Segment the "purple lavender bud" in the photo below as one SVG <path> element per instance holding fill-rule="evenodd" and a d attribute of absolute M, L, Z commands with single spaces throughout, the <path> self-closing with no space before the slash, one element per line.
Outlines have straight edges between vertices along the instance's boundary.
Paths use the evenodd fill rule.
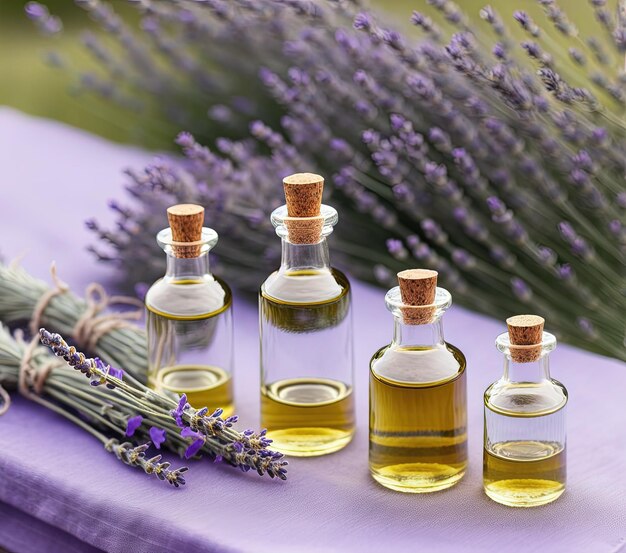
<path fill-rule="evenodd" d="M 621 191 L 623 192 L 619 192 L 616 196 L 616 201 L 619 207 L 623 209 L 626 209 L 626 191 Z"/>
<path fill-rule="evenodd" d="M 133 436 L 136 430 L 141 426 L 143 419 L 142 415 L 136 415 L 138 416 L 131 417 L 127 420 L 127 424 L 125 434 L 125 436 L 129 437 Z"/>
<path fill-rule="evenodd" d="M 557 254 L 551 249 L 547 247 L 542 246 L 538 248 L 537 254 L 537 259 L 542 266 L 547 267 L 551 267 L 555 265 L 557 260 Z"/>
<path fill-rule="evenodd" d="M 516 259 L 514 255 L 513 255 L 504 248 L 498 245 L 493 245 L 490 249 L 489 253 L 491 258 L 500 266 L 506 269 L 511 269 L 515 265 Z"/>
<path fill-rule="evenodd" d="M 355 16 L 354 22 L 353 24 L 355 29 L 360 30 L 370 30 L 372 25 L 372 20 L 370 15 L 365 12 L 361 12 Z"/>
<path fill-rule="evenodd" d="M 557 275 L 561 280 L 568 281 L 573 280 L 574 276 L 574 272 L 570 264 L 566 264 L 568 263 L 557 266 Z"/>
<path fill-rule="evenodd" d="M 497 217 L 501 217 L 507 213 L 506 205 L 497 197 L 493 196 L 487 198 L 487 205 L 492 214 Z"/>
<path fill-rule="evenodd" d="M 397 200 L 404 202 L 408 201 L 412 198 L 412 194 L 409 186 L 405 183 L 400 183 L 393 186 L 393 190 L 394 196 Z"/>
<path fill-rule="evenodd" d="M 184 148 L 190 148 L 195 145 L 195 141 L 192 135 L 188 132 L 180 132 L 175 139 L 175 143 L 180 146 Z"/>
<path fill-rule="evenodd" d="M 573 47 L 570 47 L 568 51 L 569 54 L 572 60 L 576 62 L 577 64 L 581 65 L 585 65 L 586 61 L 586 60 L 583 53 L 579 50 Z"/>
<path fill-rule="evenodd" d="M 406 126 L 407 122 L 405 118 L 398 114 L 391 114 L 390 119 L 391 127 L 394 132 L 397 132 L 401 130 L 406 130 Z"/>
<path fill-rule="evenodd" d="M 502 43 L 498 42 L 493 47 L 492 52 L 495 57 L 501 60 L 502 60 L 506 59 L 507 55 L 505 47 Z"/>
<path fill-rule="evenodd" d="M 442 245 L 446 243 L 448 239 L 447 234 L 443 232 L 443 231 L 438 223 L 431 219 L 424 219 L 421 223 L 421 227 L 423 231 L 427 238 L 433 242 L 438 245 Z"/>
<path fill-rule="evenodd" d="M 433 127 L 429 129 L 428 137 L 431 142 L 439 151 L 444 152 L 450 152 L 452 148 L 451 140 L 448 134 L 441 129 L 437 127 Z"/>
<path fill-rule="evenodd" d="M 591 338 L 597 338 L 597 333 L 592 322 L 588 319 L 584 317 L 578 317 L 576 320 L 577 323 L 582 332 Z"/>
<path fill-rule="evenodd" d="M 535 59 L 542 59 L 542 53 L 541 49 L 537 43 L 532 41 L 523 41 L 521 44 L 524 49 L 525 49 L 529 56 Z"/>
<path fill-rule="evenodd" d="M 405 238 L 405 240 L 406 244 L 411 248 L 415 248 L 421 242 L 418 236 L 416 235 L 410 235 Z"/>
<path fill-rule="evenodd" d="M 397 259 L 404 259 L 407 257 L 408 253 L 401 240 L 395 239 L 388 239 L 386 242 L 387 249 L 392 256 Z"/>
<path fill-rule="evenodd" d="M 462 269 L 469 270 L 476 266 L 476 261 L 474 257 L 468 252 L 463 249 L 457 248 L 452 251 L 452 259 L 454 263 Z"/>
<path fill-rule="evenodd" d="M 154 426 L 149 429 L 149 434 L 152 442 L 157 449 L 160 449 L 161 444 L 163 444 L 166 440 L 166 431 L 163 429 Z"/>
<path fill-rule="evenodd" d="M 558 228 L 560 232 L 563 237 L 568 243 L 572 243 L 576 239 L 577 235 L 570 223 L 566 222 L 567 221 L 563 221 L 558 224 Z"/>
<path fill-rule="evenodd" d="M 532 298 L 532 291 L 525 281 L 518 277 L 513 277 L 510 282 L 511 282 L 511 287 L 514 294 L 517 298 L 524 302 L 529 302 Z"/>
<path fill-rule="evenodd" d="M 595 170 L 595 166 L 591 157 L 589 153 L 585 150 L 579 150 L 577 154 L 572 157 L 572 161 L 575 166 L 586 171 L 593 174 Z"/>
<path fill-rule="evenodd" d="M 207 113 L 209 117 L 213 120 L 217 122 L 223 123 L 227 122 L 231 119 L 232 115 L 232 110 L 228 106 L 221 104 L 217 104 L 210 107 Z"/>
<path fill-rule="evenodd" d="M 386 285 L 392 280 L 393 276 L 392 272 L 388 268 L 383 265 L 378 264 L 374 266 L 373 271 L 374 277 L 378 283 Z"/>
<path fill-rule="evenodd" d="M 620 52 L 626 52 L 626 28 L 622 27 L 618 27 L 613 33 L 613 37 L 617 47 Z"/>
<path fill-rule="evenodd" d="M 46 17 L 49 15 L 48 9 L 43 5 L 37 2 L 28 2 L 25 7 L 25 11 L 28 17 L 32 19 L 38 19 Z"/>
<path fill-rule="evenodd" d="M 447 170 L 444 164 L 440 165 L 436 163 L 431 161 L 426 163 L 424 170 L 425 179 L 432 184 L 438 185 L 442 185 L 446 183 L 447 179 Z"/>
<path fill-rule="evenodd" d="M 623 226 L 621 222 L 617 219 L 615 219 L 609 222 L 609 229 L 611 233 L 618 237 L 621 235 Z"/>

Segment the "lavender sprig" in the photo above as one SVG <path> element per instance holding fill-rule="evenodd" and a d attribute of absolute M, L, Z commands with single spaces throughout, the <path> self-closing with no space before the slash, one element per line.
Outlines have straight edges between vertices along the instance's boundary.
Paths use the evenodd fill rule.
<path fill-rule="evenodd" d="M 147 459 L 145 453 L 149 447 L 150 443 L 135 446 L 129 442 L 120 443 L 116 440 L 112 439 L 106 443 L 105 448 L 109 451 L 115 454 L 117 458 L 127 465 L 140 468 L 147 474 L 156 476 L 160 480 L 166 481 L 177 488 L 185 484 L 184 473 L 188 471 L 188 467 L 183 467 L 176 469 L 170 470 L 171 463 L 167 462 L 161 462 L 162 456 L 158 455 L 151 458 Z"/>
<path fill-rule="evenodd" d="M 167 433 L 165 445 L 188 458 L 200 454 L 205 454 L 216 460 L 223 461 L 246 472 L 253 469 L 261 476 L 265 474 L 285 481 L 288 463 L 284 458 L 283 454 L 269 449 L 272 440 L 267 439 L 264 431 L 257 433 L 251 430 L 240 432 L 234 429 L 233 424 L 238 421 L 236 415 L 225 419 L 221 418 L 222 410 L 218 409 L 209 415 L 207 408 L 196 410 L 187 403 L 184 395 L 176 402 L 149 389 L 138 382 L 117 377 L 95 360 L 86 356 L 67 344 L 59 334 L 51 333 L 42 328 L 40 332 L 40 342 L 49 347 L 56 356 L 64 359 L 67 364 L 84 375 L 95 390 L 101 384 L 106 384 L 106 388 L 112 388 L 114 393 L 123 395 L 126 404 L 142 414 L 141 420 L 133 421 L 132 434 L 142 427 L 143 418 L 158 422 Z M 125 428 L 129 428 L 129 423 L 126 419 Z M 145 429 L 140 432 L 146 433 Z"/>
<path fill-rule="evenodd" d="M 98 439 L 107 451 L 115 454 L 118 459 L 131 467 L 140 468 L 147 474 L 152 474 L 176 487 L 185 485 L 184 473 L 189 469 L 183 467 L 172 469 L 170 462 L 161 462 L 161 455 L 146 459 L 146 452 L 150 445 L 150 441 L 139 446 L 127 441 L 121 443 L 115 438 L 110 437 L 111 431 L 123 436 L 123 431 L 110 422 L 125 416 L 123 412 L 126 406 L 122 398 L 99 401 L 98 394 L 87 402 L 82 401 L 82 397 L 93 395 L 88 384 L 76 374 L 67 373 L 44 348 L 31 349 L 31 345 L 25 343 L 18 331 L 14 339 L 4 326 L 0 325 L 0 393 L 0 415 L 10 407 L 2 401 L 10 401 L 6 391 L 18 387 L 18 383 L 23 377 L 27 388 L 27 397 L 31 400 L 63 417 Z M 36 384 L 40 370 L 46 372 L 47 376 L 40 390 Z M 23 368 L 23 359 L 28 356 L 27 369 Z M 106 370 L 112 377 L 115 371 Z M 20 375 L 20 371 L 26 370 L 26 375 Z M 107 413 L 108 420 L 101 415 Z M 50 369 L 50 364 L 57 364 Z"/>

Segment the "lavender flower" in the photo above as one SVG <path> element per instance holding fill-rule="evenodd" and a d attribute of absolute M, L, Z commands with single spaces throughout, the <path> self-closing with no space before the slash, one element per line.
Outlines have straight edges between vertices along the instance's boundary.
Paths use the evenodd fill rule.
<path fill-rule="evenodd" d="M 180 201 L 202 203 L 215 227 L 223 230 L 218 267 L 237 287 L 255 290 L 281 254 L 265 214 L 281 201 L 280 179 L 286 174 L 315 167 L 333 177 L 328 190 L 345 223 L 337 226 L 335 261 L 352 267 L 354 273 L 387 285 L 386 273 L 401 269 L 408 256 L 442 267 L 452 278 L 452 290 L 461 303 L 495 314 L 518 309 L 520 299 L 554 313 L 551 320 L 565 340 L 622 358 L 620 303 L 621 233 L 608 223 L 622 218 L 626 195 L 622 192 L 626 163 L 621 107 L 626 98 L 613 56 L 624 48 L 623 20 L 598 3 L 580 10 L 599 19 L 605 33 L 587 37 L 555 2 L 541 1 L 544 13 L 534 18 L 520 9 L 504 21 L 490 5 L 480 10 L 481 21 L 471 22 L 452 0 L 432 0 L 410 18 L 422 36 L 416 40 L 398 31 L 373 10 L 362 14 L 355 3 L 275 1 L 268 18 L 267 9 L 247 0 L 165 4 L 148 0 L 131 3 L 145 21 L 143 30 L 133 32 L 109 10 L 85 6 L 96 22 L 130 54 L 124 58 L 98 56 L 95 41 L 88 46 L 106 73 L 120 77 L 88 82 L 89 88 L 121 105 L 130 89 L 147 108 L 122 121 L 163 140 L 186 128 L 177 140 L 185 159 L 165 156 L 142 171 L 128 171 L 130 202 L 113 207 L 118 224 L 113 230 L 90 223 L 99 243 L 93 248 L 99 260 L 119 267 L 123 283 L 152 282 L 162 273 L 161 252 L 152 244 L 163 208 Z M 596 335 L 570 324 L 584 289 L 596 289 L 599 280 L 608 282 L 597 294 L 601 300 L 592 317 Z M 568 39 L 561 48 L 549 36 L 552 27 Z M 564 235 L 559 222 L 574 225 L 576 237 Z M 402 244 L 397 237 L 420 236 L 417 245 Z M 519 25 L 525 35 L 518 45 L 511 27 Z M 374 250 L 378 267 L 372 270 L 366 250 Z M 33 21 L 47 17 L 39 8 L 31 8 Z M 544 244 L 555 252 L 549 256 L 538 254 Z M 533 292 L 530 296 L 514 278 L 521 279 Z M 594 65 L 591 76 L 579 69 Z M 207 67 L 197 63 L 196 59 L 211 60 Z M 512 283 L 510 293 L 501 284 Z"/>
<path fill-rule="evenodd" d="M 149 434 L 153 445 L 159 450 L 161 446 L 166 440 L 166 432 L 164 429 L 152 426 L 149 430 Z"/>
<path fill-rule="evenodd" d="M 127 421 L 125 436 L 130 437 L 134 435 L 136 430 L 140 427 L 143 421 L 143 417 L 141 415 L 137 415 L 133 417 L 130 417 Z"/>

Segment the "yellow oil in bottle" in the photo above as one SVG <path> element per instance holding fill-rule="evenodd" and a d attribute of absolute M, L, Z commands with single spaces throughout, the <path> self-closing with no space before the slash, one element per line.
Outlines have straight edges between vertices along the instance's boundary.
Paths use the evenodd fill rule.
<path fill-rule="evenodd" d="M 232 375 L 225 367 L 230 367 L 232 358 L 231 310 L 232 296 L 229 287 L 217 277 L 209 279 L 190 279 L 167 282 L 163 280 L 157 281 L 146 298 L 149 359 L 148 386 L 173 397 L 186 394 L 189 404 L 195 408 L 207 407 L 210 414 L 217 408 L 223 408 L 223 417 L 230 416 L 234 410 Z"/>
<path fill-rule="evenodd" d="M 185 393 L 189 404 L 196 409 L 207 407 L 210 414 L 218 407 L 223 409 L 222 417 L 231 416 L 234 410 L 232 384 L 232 379 L 229 373 L 218 367 L 206 365 L 177 365 L 161 369 L 157 372 L 155 389 L 161 392 L 179 395 Z"/>
<path fill-rule="evenodd" d="M 519 507 L 529 507 L 547 504 L 557 499 L 565 491 L 566 473 L 566 455 L 565 448 L 557 442 L 523 441 L 509 441 L 492 444 L 484 450 L 484 489 L 486 494 L 494 500 L 505 505 Z"/>
<path fill-rule="evenodd" d="M 372 360 L 370 375 L 370 470 L 374 479 L 386 487 L 399 491 L 414 493 L 434 492 L 445 489 L 457 483 L 464 475 L 467 465 L 466 366 L 464 355 L 454 346 L 447 344 L 447 349 L 458 363 L 458 371 L 448 379 L 426 383 L 397 381 L 382 376 L 373 370 L 374 362 L 382 357 L 389 346 L 378 351 Z M 416 352 L 423 351 L 428 354 L 425 348 L 405 348 Z"/>
<path fill-rule="evenodd" d="M 261 411 L 262 425 L 269 429 L 267 436 L 273 440 L 272 448 L 289 455 L 300 456 L 310 456 L 331 453 L 342 448 L 350 441 L 354 431 L 354 410 L 352 388 L 339 381 L 319 378 L 296 378 L 278 381 L 263 387 L 261 391 Z"/>

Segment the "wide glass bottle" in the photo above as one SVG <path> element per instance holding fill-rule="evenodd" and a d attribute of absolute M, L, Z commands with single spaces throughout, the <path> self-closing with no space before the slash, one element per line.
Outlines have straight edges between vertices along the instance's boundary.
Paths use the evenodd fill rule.
<path fill-rule="evenodd" d="M 167 265 L 165 276 L 154 283 L 146 294 L 147 324 L 149 363 L 148 384 L 154 389 L 173 396 L 185 393 L 192 407 L 222 408 L 226 417 L 234 410 L 232 384 L 233 340 L 232 291 L 225 282 L 211 274 L 209 264 L 209 252 L 217 243 L 219 235 L 212 229 L 203 227 L 204 208 L 190 204 L 181 204 L 167 209 L 170 227 L 158 232 L 157 241 L 166 253 Z"/>
<path fill-rule="evenodd" d="M 369 465 L 373 478 L 385 487 L 404 492 L 419 493 L 443 490 L 457 483 L 465 474 L 467 461 L 466 358 L 460 350 L 444 340 L 443 315 L 451 303 L 451 295 L 445 289 L 436 287 L 438 273 L 428 270 L 414 269 L 398 273 L 400 286 L 389 290 L 385 297 L 386 306 L 395 318 L 392 343 L 376 351 L 370 362 L 370 410 Z"/>
<path fill-rule="evenodd" d="M 528 507 L 546 504 L 558 498 L 565 491 L 566 475 L 566 439 L 565 416 L 568 395 L 564 385 L 550 377 L 549 356 L 556 346 L 556 338 L 543 330 L 544 319 L 534 315 L 522 315 L 507 319 L 509 331 L 497 337 L 496 346 L 504 355 L 504 375 L 486 390 L 484 397 L 485 413 L 484 454 L 484 491 L 492 499 L 507 506 Z"/>
<path fill-rule="evenodd" d="M 350 285 L 345 275 L 330 266 L 327 239 L 338 219 L 336 210 L 321 203 L 323 180 L 318 174 L 295 174 L 284 179 L 287 204 L 273 211 L 271 220 L 282 243 L 282 256 L 280 268 L 269 276 L 260 288 L 261 398 L 261 424 L 268 429 L 268 435 L 273 441 L 272 447 L 286 454 L 297 456 L 310 456 L 326 454 L 339 450 L 351 440 L 354 431 L 353 368 L 353 342 L 350 300 Z"/>

